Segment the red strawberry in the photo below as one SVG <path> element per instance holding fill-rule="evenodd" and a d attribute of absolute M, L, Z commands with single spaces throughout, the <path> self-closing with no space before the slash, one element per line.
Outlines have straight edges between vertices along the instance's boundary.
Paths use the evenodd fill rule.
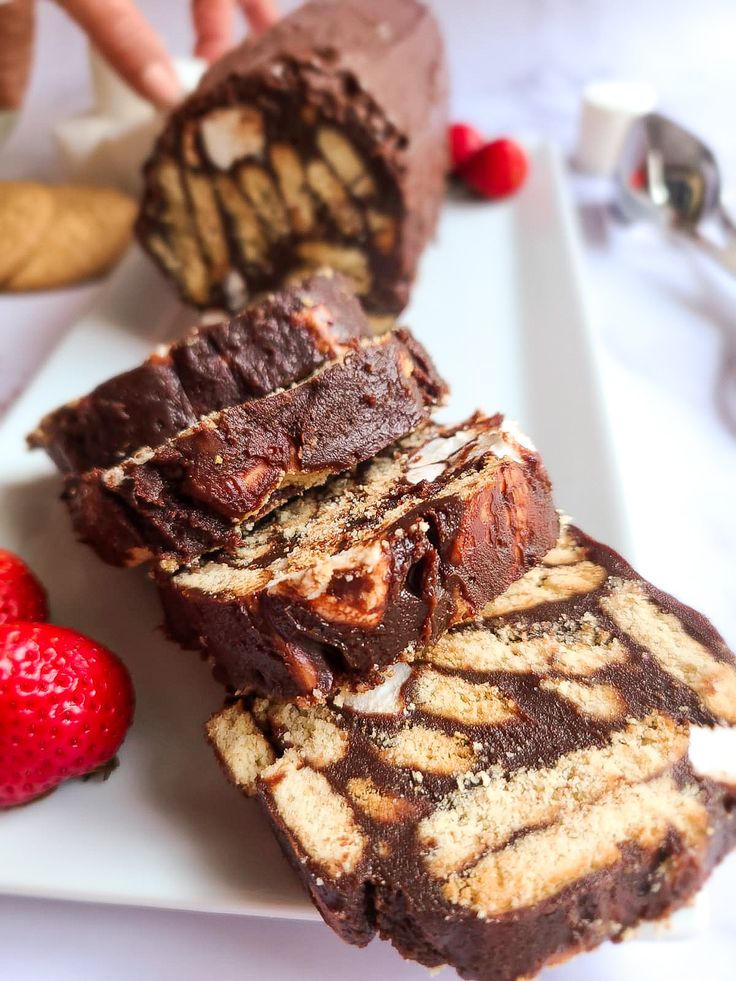
<path fill-rule="evenodd" d="M 493 199 L 509 196 L 521 187 L 525 180 L 528 172 L 528 161 L 524 150 L 515 142 L 509 139 L 498 139 L 484 146 L 468 160 L 464 163 L 459 172 L 462 179 L 475 191 L 482 196 Z"/>
<path fill-rule="evenodd" d="M 112 761 L 132 720 L 134 698 L 131 680 L 124 665 L 105 647 L 72 630 L 49 624 L 18 623 L 0 625 L 0 808 L 21 804 L 46 793 L 67 779 L 87 774 Z"/>
<path fill-rule="evenodd" d="M 485 139 L 477 129 L 468 123 L 454 123 L 449 130 L 449 140 L 452 168 L 454 172 L 472 156 L 484 146 Z"/>
<path fill-rule="evenodd" d="M 47 599 L 43 587 L 22 559 L 9 551 L 0 548 L 0 624 L 13 621 L 44 621 L 48 615 Z"/>
<path fill-rule="evenodd" d="M 643 164 L 632 172 L 629 181 L 630 187 L 635 190 L 647 190 L 648 181 L 646 168 Z"/>

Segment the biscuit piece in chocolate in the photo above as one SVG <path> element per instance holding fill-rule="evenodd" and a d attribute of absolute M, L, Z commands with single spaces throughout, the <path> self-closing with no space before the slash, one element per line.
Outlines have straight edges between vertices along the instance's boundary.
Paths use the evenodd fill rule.
<path fill-rule="evenodd" d="M 416 0 L 311 0 L 259 37 L 252 36 L 210 69 L 195 92 L 172 115 L 145 169 L 145 188 L 137 229 L 139 240 L 188 301 L 201 306 L 211 304 L 234 308 L 246 294 L 277 288 L 291 275 L 328 265 L 349 277 L 370 313 L 395 314 L 405 306 L 421 252 L 434 231 L 443 194 L 446 163 L 447 75 L 441 38 L 432 13 Z"/>
<path fill-rule="evenodd" d="M 256 791 L 288 856 L 327 923 L 346 941 L 364 946 L 376 933 L 392 942 L 403 955 L 430 967 L 451 964 L 462 977 L 482 981 L 516 981 L 608 939 L 619 940 L 643 920 L 659 919 L 690 900 L 714 866 L 736 842 L 736 787 L 697 773 L 688 756 L 690 724 L 736 723 L 736 662 L 708 621 L 644 582 L 619 556 L 574 529 L 566 529 L 558 546 L 540 564 L 486 609 L 482 618 L 455 629 L 414 660 L 384 669 L 381 684 L 369 690 L 341 689 L 320 704 L 304 707 L 278 700 L 235 701 L 211 719 L 207 733 L 231 780 L 248 794 Z"/>
<path fill-rule="evenodd" d="M 407 331 L 402 329 L 382 336 L 351 341 L 340 357 L 321 366 L 312 375 L 288 389 L 228 407 L 207 416 L 154 449 L 144 448 L 111 469 L 97 468 L 67 480 L 65 495 L 77 533 L 107 562 L 132 566 L 155 556 L 170 568 L 217 548 L 241 543 L 243 523 L 254 521 L 296 495 L 373 456 L 428 421 L 431 409 L 445 397 L 446 389 L 425 351 Z"/>
<path fill-rule="evenodd" d="M 328 692 L 342 674 L 365 674 L 428 646 L 452 625 L 477 613 L 540 560 L 556 540 L 559 526 L 546 471 L 529 441 L 499 416 L 477 415 L 460 426 L 444 429 L 431 424 L 354 473 L 291 503 L 253 531 L 236 551 L 223 551 L 160 584 L 169 633 L 187 646 L 200 647 L 212 659 L 216 676 L 231 688 L 292 697 Z"/>
<path fill-rule="evenodd" d="M 140 366 L 102 383 L 89 394 L 63 406 L 46 416 L 28 439 L 30 446 L 43 448 L 64 473 L 81 473 L 94 467 L 109 468 L 142 447 L 155 448 L 208 413 L 267 394 L 305 378 L 325 362 L 341 356 L 352 339 L 373 333 L 363 312 L 343 277 L 322 273 L 288 289 L 265 298 L 230 320 L 197 328 L 172 345 L 160 348 Z"/>

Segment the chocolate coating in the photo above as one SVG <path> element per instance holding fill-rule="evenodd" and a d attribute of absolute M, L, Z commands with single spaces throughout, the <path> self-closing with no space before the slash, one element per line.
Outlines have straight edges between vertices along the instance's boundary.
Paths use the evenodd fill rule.
<path fill-rule="evenodd" d="M 48 414 L 28 438 L 29 446 L 43 448 L 61 471 L 72 474 L 112 466 L 142 447 L 157 447 L 207 414 L 255 398 L 260 398 L 305 378 L 325 362 L 340 355 L 352 339 L 371 335 L 369 324 L 357 300 L 341 277 L 319 275 L 260 301 L 232 319 L 197 328 L 167 348 L 158 351 L 138 367 L 107 380 L 85 396 Z"/>

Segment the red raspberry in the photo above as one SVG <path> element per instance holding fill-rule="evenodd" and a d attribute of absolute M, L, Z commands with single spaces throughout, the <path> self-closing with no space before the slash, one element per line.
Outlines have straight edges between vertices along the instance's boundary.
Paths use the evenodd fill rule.
<path fill-rule="evenodd" d="M 67 779 L 87 774 L 112 762 L 132 720 L 134 696 L 129 674 L 120 660 L 103 646 L 72 630 L 49 624 L 17 623 L 0 625 L 0 808 L 24 803 L 46 793 Z"/>

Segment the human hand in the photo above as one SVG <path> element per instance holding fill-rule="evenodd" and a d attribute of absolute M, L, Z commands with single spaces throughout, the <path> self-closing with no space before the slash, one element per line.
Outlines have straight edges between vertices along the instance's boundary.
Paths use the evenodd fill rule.
<path fill-rule="evenodd" d="M 132 0 L 56 0 L 83 29 L 94 46 L 129 85 L 143 97 L 160 107 L 168 107 L 176 103 L 182 94 L 168 54 L 161 40 Z M 0 6 L 0 108 L 18 108 L 22 102 L 32 62 L 34 0 L 13 0 Z M 196 38 L 195 54 L 210 62 L 220 57 L 231 45 L 234 15 L 238 8 L 244 13 L 252 31 L 259 32 L 267 28 L 278 17 L 276 0 L 192 0 L 192 14 Z"/>
<path fill-rule="evenodd" d="M 16 0 L 13 2 L 0 4 L 0 110 L 13 110 L 20 107 L 28 82 L 32 60 L 32 49 L 34 33 L 34 0 Z"/>

